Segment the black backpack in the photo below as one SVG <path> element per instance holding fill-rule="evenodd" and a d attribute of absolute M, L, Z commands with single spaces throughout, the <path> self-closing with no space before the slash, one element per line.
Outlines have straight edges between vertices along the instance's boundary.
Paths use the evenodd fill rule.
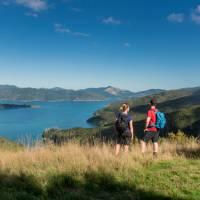
<path fill-rule="evenodd" d="M 117 118 L 116 122 L 115 123 L 115 127 L 118 134 L 122 136 L 126 136 L 129 135 L 128 131 L 128 127 L 127 116 L 124 115 L 120 113 Z"/>

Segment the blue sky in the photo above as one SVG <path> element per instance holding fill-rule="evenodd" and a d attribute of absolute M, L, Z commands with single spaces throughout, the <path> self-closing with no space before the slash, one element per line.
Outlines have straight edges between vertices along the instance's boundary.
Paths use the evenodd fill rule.
<path fill-rule="evenodd" d="M 194 0 L 101 0 L 0 0 L 0 84 L 13 84 L 23 87 L 45 87 L 49 88 L 57 86 L 67 88 L 77 89 L 91 87 L 98 87 L 110 85 L 117 87 L 136 91 L 153 88 L 159 88 L 168 89 L 197 86 L 200 85 L 200 1 Z"/>

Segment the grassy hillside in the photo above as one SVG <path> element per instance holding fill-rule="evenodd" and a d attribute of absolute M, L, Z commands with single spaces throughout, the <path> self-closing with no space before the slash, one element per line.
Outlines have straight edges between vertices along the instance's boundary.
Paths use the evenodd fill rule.
<path fill-rule="evenodd" d="M 156 98 L 158 102 L 158 109 L 166 114 L 168 119 L 167 128 L 168 131 L 176 131 L 179 129 L 186 131 L 186 133 L 195 135 L 196 136 L 200 135 L 200 124 L 196 123 L 200 121 L 200 92 L 199 88 L 192 88 L 188 89 L 184 89 L 165 92 L 160 93 L 155 95 L 132 100 L 129 100 L 128 102 L 130 106 L 130 112 L 134 117 L 134 121 L 137 128 L 137 132 L 141 132 L 144 125 L 144 121 L 146 116 L 147 109 L 147 105 L 152 97 Z M 112 124 L 115 120 L 116 113 L 119 111 L 120 103 L 112 104 L 105 108 L 98 111 L 87 121 L 98 126 L 103 126 Z"/>
<path fill-rule="evenodd" d="M 24 145 L 18 144 L 17 143 L 4 138 L 0 137 L 0 150 L 1 152 L 6 151 L 16 151 L 21 150 L 25 147 L 22 146 Z"/>
<path fill-rule="evenodd" d="M 192 135 L 196 137 L 200 137 L 200 92 L 199 88 L 190 88 L 188 89 L 184 89 L 165 92 L 160 93 L 153 96 L 158 100 L 158 107 L 162 112 L 166 113 L 167 121 L 167 126 L 165 130 L 160 134 L 163 136 L 167 136 L 169 132 L 178 132 L 179 129 L 183 131 L 188 135 Z M 88 129 L 82 128 L 66 129 L 68 130 L 51 129 L 43 133 L 44 139 L 51 140 L 57 143 L 61 143 L 64 141 L 68 141 L 74 138 L 78 139 L 83 143 L 88 142 L 88 141 L 92 143 L 97 140 L 106 141 L 114 140 L 116 136 L 116 132 L 114 128 L 114 124 L 117 113 L 121 104 L 119 103 L 114 103 L 96 112 L 93 117 L 88 120 L 91 123 L 97 125 L 97 127 Z M 129 100 L 128 102 L 130 106 L 130 112 L 134 117 L 135 133 L 139 139 L 143 133 L 145 117 L 146 117 L 147 105 L 152 96 L 147 96 L 139 99 Z"/>
<path fill-rule="evenodd" d="M 130 106 L 132 114 L 136 113 L 135 114 L 135 121 L 138 121 L 144 118 L 145 113 L 147 109 L 147 103 L 148 105 L 150 99 L 153 97 L 157 100 L 159 109 L 160 109 L 165 112 L 170 112 L 187 107 L 195 105 L 200 105 L 199 101 L 200 99 L 200 89 L 198 88 L 193 88 L 189 89 L 184 89 L 168 91 L 153 95 L 147 96 L 140 98 L 126 101 Z M 99 110 L 95 112 L 93 117 L 91 117 L 88 121 L 97 125 L 101 125 L 108 124 L 112 122 L 115 116 L 114 114 L 118 112 L 121 105 L 121 102 L 116 102 L 118 103 L 113 103 L 103 109 Z M 142 116 L 140 115 L 143 114 Z"/>
<path fill-rule="evenodd" d="M 113 153 L 113 146 L 104 144 L 90 145 L 80 145 L 76 143 L 67 143 L 62 146 L 40 146 L 29 149 L 25 149 L 18 151 L 4 151 L 0 150 L 0 199 L 3 200 L 47 200 L 65 199 L 82 200 L 109 199 L 140 200 L 156 199 L 163 200 L 199 200 L 200 192 L 199 188 L 200 184 L 200 173 L 199 169 L 200 163 L 200 152 L 199 145 L 194 139 L 188 139 L 184 143 L 171 140 L 162 140 L 160 152 L 157 159 L 153 159 L 150 145 L 144 158 L 142 157 L 137 143 L 132 146 L 132 151 L 128 154 L 121 153 L 120 157 L 115 157 Z"/>

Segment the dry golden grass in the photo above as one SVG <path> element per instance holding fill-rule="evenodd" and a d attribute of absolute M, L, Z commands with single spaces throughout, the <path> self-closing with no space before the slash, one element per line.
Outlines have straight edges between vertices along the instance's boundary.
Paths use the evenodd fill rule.
<path fill-rule="evenodd" d="M 90 199 L 110 199 L 111 196 L 116 199 L 135 199 L 128 196 L 132 195 L 136 195 L 138 199 L 159 198 L 164 200 L 166 196 L 178 200 L 182 199 L 195 200 L 199 197 L 198 188 L 200 184 L 199 160 L 200 156 L 199 149 L 199 144 L 194 140 L 189 140 L 185 143 L 168 140 L 161 140 L 158 158 L 153 159 L 152 152 L 152 144 L 147 145 L 147 153 L 143 157 L 140 152 L 140 147 L 138 143 L 133 144 L 129 153 L 121 152 L 120 156 L 116 157 L 114 153 L 114 145 L 108 144 L 98 144 L 93 146 L 87 145 L 81 145 L 75 142 L 66 143 L 64 146 L 46 145 L 37 145 L 31 148 L 22 148 L 14 150 L 0 149 L 0 191 L 3 195 L 2 199 L 25 199 L 30 197 L 40 199 L 87 199 L 92 196 Z M 93 192 L 87 194 L 88 190 Z M 79 193 L 74 193 L 75 189 Z M 95 192 L 97 188 L 99 192 Z M 32 195 L 29 191 L 33 191 Z M 189 172 L 189 175 L 184 175 Z"/>
<path fill-rule="evenodd" d="M 181 159 L 185 159 L 184 151 L 188 149 L 191 151 L 199 148 L 199 144 L 194 141 L 184 144 L 178 144 L 175 142 L 163 141 L 160 146 L 158 158 L 155 160 L 152 156 L 152 147 L 150 143 L 147 147 L 147 151 L 145 156 L 141 156 L 140 147 L 138 143 L 132 145 L 130 153 L 124 153 L 123 149 L 119 157 L 115 157 L 114 152 L 114 145 L 102 144 L 93 146 L 85 145 L 80 145 L 77 143 L 67 143 L 62 146 L 47 145 L 34 147 L 16 151 L 0 151 L 0 171 L 8 171 L 15 174 L 23 173 L 35 175 L 41 177 L 47 176 L 51 173 L 61 173 L 68 172 L 78 174 L 84 173 L 88 170 L 96 171 L 101 170 L 106 171 L 104 172 L 112 173 L 117 170 L 119 174 L 122 173 L 124 174 L 124 171 L 128 172 L 130 170 L 136 170 L 150 163 L 155 162 L 166 160 Z M 181 150 L 183 150 L 183 154 L 181 156 Z"/>

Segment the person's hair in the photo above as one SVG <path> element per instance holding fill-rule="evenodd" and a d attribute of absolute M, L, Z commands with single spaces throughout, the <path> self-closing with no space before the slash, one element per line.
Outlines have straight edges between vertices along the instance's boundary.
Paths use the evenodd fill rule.
<path fill-rule="evenodd" d="M 150 105 L 152 106 L 156 106 L 157 103 L 155 98 L 152 98 L 150 101 Z"/>
<path fill-rule="evenodd" d="M 125 112 L 129 107 L 128 103 L 123 103 L 121 107 L 120 106 L 120 111 Z"/>

